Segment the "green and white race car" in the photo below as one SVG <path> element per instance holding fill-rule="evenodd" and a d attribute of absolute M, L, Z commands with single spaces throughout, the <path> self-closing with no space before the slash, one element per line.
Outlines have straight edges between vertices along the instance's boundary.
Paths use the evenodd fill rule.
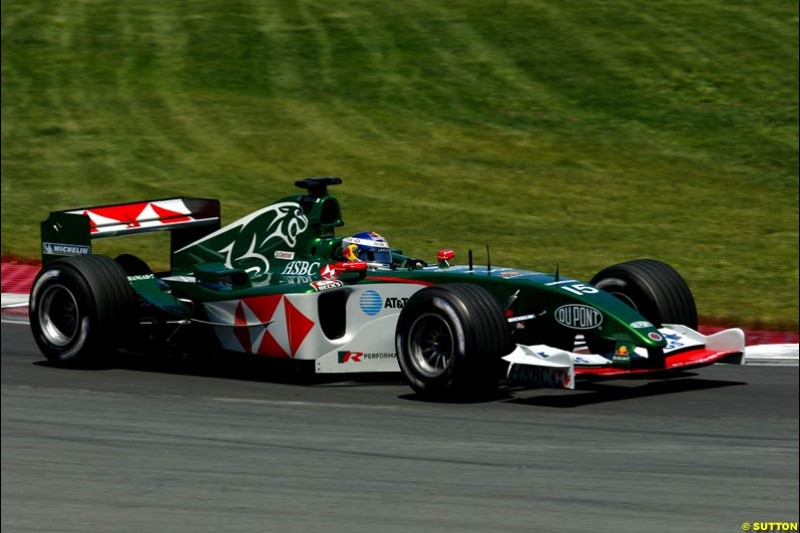
<path fill-rule="evenodd" d="M 334 230 L 344 225 L 338 201 L 327 190 L 342 181 L 328 176 L 295 182 L 303 193 L 289 196 L 221 228 L 219 201 L 199 198 L 173 198 L 51 212 L 41 226 L 43 267 L 33 284 L 29 307 L 31 328 L 39 348 L 50 361 L 65 365 L 85 365 L 118 350 L 156 341 L 189 349 L 214 349 L 310 363 L 317 373 L 402 372 L 412 388 L 422 395 L 474 397 L 493 392 L 501 381 L 530 386 L 573 388 L 580 377 L 597 379 L 689 369 L 721 362 L 744 363 L 744 332 L 735 328 L 709 336 L 698 334 L 695 302 L 687 285 L 676 271 L 658 260 L 641 259 L 610 266 L 586 282 L 559 275 L 514 268 L 473 264 L 471 250 L 467 264 L 455 264 L 453 250 L 441 250 L 432 264 L 402 254 L 374 231 L 339 237 Z M 92 239 L 164 230 L 171 232 L 171 270 L 154 273 L 143 260 L 127 253 L 115 258 L 92 254 Z"/>

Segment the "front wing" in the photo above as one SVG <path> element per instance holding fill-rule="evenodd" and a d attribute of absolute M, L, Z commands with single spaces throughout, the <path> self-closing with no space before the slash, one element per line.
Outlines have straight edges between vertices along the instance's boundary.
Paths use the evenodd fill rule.
<path fill-rule="evenodd" d="M 625 363 L 583 350 L 571 352 L 544 345 L 523 346 L 519 344 L 514 351 L 503 358 L 509 363 L 507 378 L 510 383 L 532 387 L 574 388 L 576 379 L 608 379 L 628 376 L 653 374 L 666 371 L 685 370 L 706 366 L 716 363 L 745 364 L 745 338 L 742 329 L 729 329 L 707 336 L 682 325 L 665 325 L 659 331 L 669 342 L 664 351 L 663 361 L 652 361 L 645 348 L 637 348 L 626 359 Z"/>

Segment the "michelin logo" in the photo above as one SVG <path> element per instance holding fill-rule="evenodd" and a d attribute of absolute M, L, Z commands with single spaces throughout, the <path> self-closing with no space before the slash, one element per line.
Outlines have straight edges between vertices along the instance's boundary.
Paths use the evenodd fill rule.
<path fill-rule="evenodd" d="M 48 255 L 85 255 L 90 254 L 90 247 L 85 245 L 73 245 L 43 242 L 42 247 L 43 254 Z"/>

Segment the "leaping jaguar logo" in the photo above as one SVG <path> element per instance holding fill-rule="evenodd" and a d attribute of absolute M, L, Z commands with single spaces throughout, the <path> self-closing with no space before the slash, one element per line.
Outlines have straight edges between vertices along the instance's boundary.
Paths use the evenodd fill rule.
<path fill-rule="evenodd" d="M 261 243 L 260 247 L 265 246 L 272 238 L 278 238 L 284 241 L 288 246 L 293 248 L 296 244 L 298 235 L 304 231 L 308 226 L 308 220 L 303 213 L 299 205 L 292 203 L 285 203 L 272 206 L 276 212 L 276 217 L 269 226 L 266 231 L 267 235 Z"/>
<path fill-rule="evenodd" d="M 208 241 L 206 245 L 225 255 L 225 267 L 230 268 L 242 268 L 252 276 L 259 276 L 268 272 L 270 264 L 265 252 L 276 244 L 282 243 L 292 248 L 296 245 L 298 236 L 309 227 L 309 223 L 299 204 L 292 202 L 284 202 L 268 206 L 236 221 L 189 246 L 193 246 Z M 214 242 L 210 240 L 223 236 L 228 237 Z M 216 248 L 225 243 L 224 247 Z"/>

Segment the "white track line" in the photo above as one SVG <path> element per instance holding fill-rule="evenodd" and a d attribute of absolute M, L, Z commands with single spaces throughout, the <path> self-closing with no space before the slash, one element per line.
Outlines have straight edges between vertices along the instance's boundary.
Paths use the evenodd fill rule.
<path fill-rule="evenodd" d="M 20 307 L 24 307 L 28 305 L 28 294 L 2 293 L 2 296 L 0 300 L 0 306 L 4 309 L 9 308 Z"/>

